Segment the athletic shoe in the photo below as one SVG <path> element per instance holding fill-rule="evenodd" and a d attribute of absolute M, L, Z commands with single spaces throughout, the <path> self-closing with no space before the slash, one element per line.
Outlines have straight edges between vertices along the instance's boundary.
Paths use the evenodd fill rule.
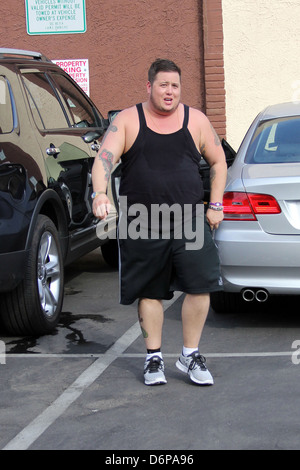
<path fill-rule="evenodd" d="M 146 360 L 144 367 L 144 380 L 146 385 L 153 385 L 166 384 L 167 382 L 164 372 L 164 362 L 162 358 L 158 356 L 152 356 L 148 361 Z"/>
<path fill-rule="evenodd" d="M 205 364 L 206 360 L 204 356 L 200 355 L 198 351 L 194 351 L 190 356 L 185 356 L 181 355 L 176 363 L 177 368 L 182 371 L 188 374 L 191 380 L 195 383 L 202 385 L 211 385 L 214 383 L 213 378 L 207 368 Z"/>

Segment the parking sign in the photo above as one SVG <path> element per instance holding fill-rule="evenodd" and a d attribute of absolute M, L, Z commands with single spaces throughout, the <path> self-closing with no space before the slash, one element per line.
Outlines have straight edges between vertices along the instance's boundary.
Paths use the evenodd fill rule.
<path fill-rule="evenodd" d="M 85 0 L 25 0 L 27 32 L 30 35 L 60 34 L 83 33 L 86 31 L 86 15 Z"/>

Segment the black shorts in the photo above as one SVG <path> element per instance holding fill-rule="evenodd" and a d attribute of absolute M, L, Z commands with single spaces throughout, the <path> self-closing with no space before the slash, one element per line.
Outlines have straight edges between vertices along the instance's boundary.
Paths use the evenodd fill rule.
<path fill-rule="evenodd" d="M 220 271 L 218 251 L 212 237 L 209 225 L 205 221 L 204 226 L 204 241 L 201 249 L 186 250 L 186 244 L 192 241 L 185 238 L 178 239 L 173 237 L 169 239 L 139 239 L 133 240 L 129 238 L 119 240 L 120 274 L 120 303 L 126 305 L 132 304 L 137 298 L 164 299 L 172 299 L 174 290 L 192 294 L 206 293 L 223 290 Z"/>

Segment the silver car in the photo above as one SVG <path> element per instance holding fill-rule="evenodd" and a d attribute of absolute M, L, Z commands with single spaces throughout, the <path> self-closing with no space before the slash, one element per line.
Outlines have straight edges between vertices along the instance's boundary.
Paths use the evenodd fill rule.
<path fill-rule="evenodd" d="M 224 199 L 224 220 L 215 234 L 215 240 L 219 250 L 224 288 L 224 292 L 211 294 L 211 305 L 216 312 L 236 311 L 248 302 L 265 302 L 270 295 L 300 295 L 300 103 L 291 102 L 270 106 L 260 113 L 251 125 L 229 170 Z"/>

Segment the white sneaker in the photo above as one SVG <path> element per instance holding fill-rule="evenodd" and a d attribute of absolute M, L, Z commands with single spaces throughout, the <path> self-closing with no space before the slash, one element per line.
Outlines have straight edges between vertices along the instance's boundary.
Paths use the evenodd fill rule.
<path fill-rule="evenodd" d="M 213 385 L 214 381 L 212 377 L 205 364 L 206 360 L 204 356 L 200 355 L 198 351 L 194 351 L 190 356 L 185 356 L 181 355 L 176 363 L 176 367 L 180 370 L 188 374 L 191 380 L 195 383 L 202 385 Z"/>
<path fill-rule="evenodd" d="M 164 372 L 164 362 L 162 358 L 156 355 L 152 357 L 148 360 L 146 360 L 144 367 L 144 381 L 146 385 L 153 385 L 166 384 L 167 382 Z"/>

